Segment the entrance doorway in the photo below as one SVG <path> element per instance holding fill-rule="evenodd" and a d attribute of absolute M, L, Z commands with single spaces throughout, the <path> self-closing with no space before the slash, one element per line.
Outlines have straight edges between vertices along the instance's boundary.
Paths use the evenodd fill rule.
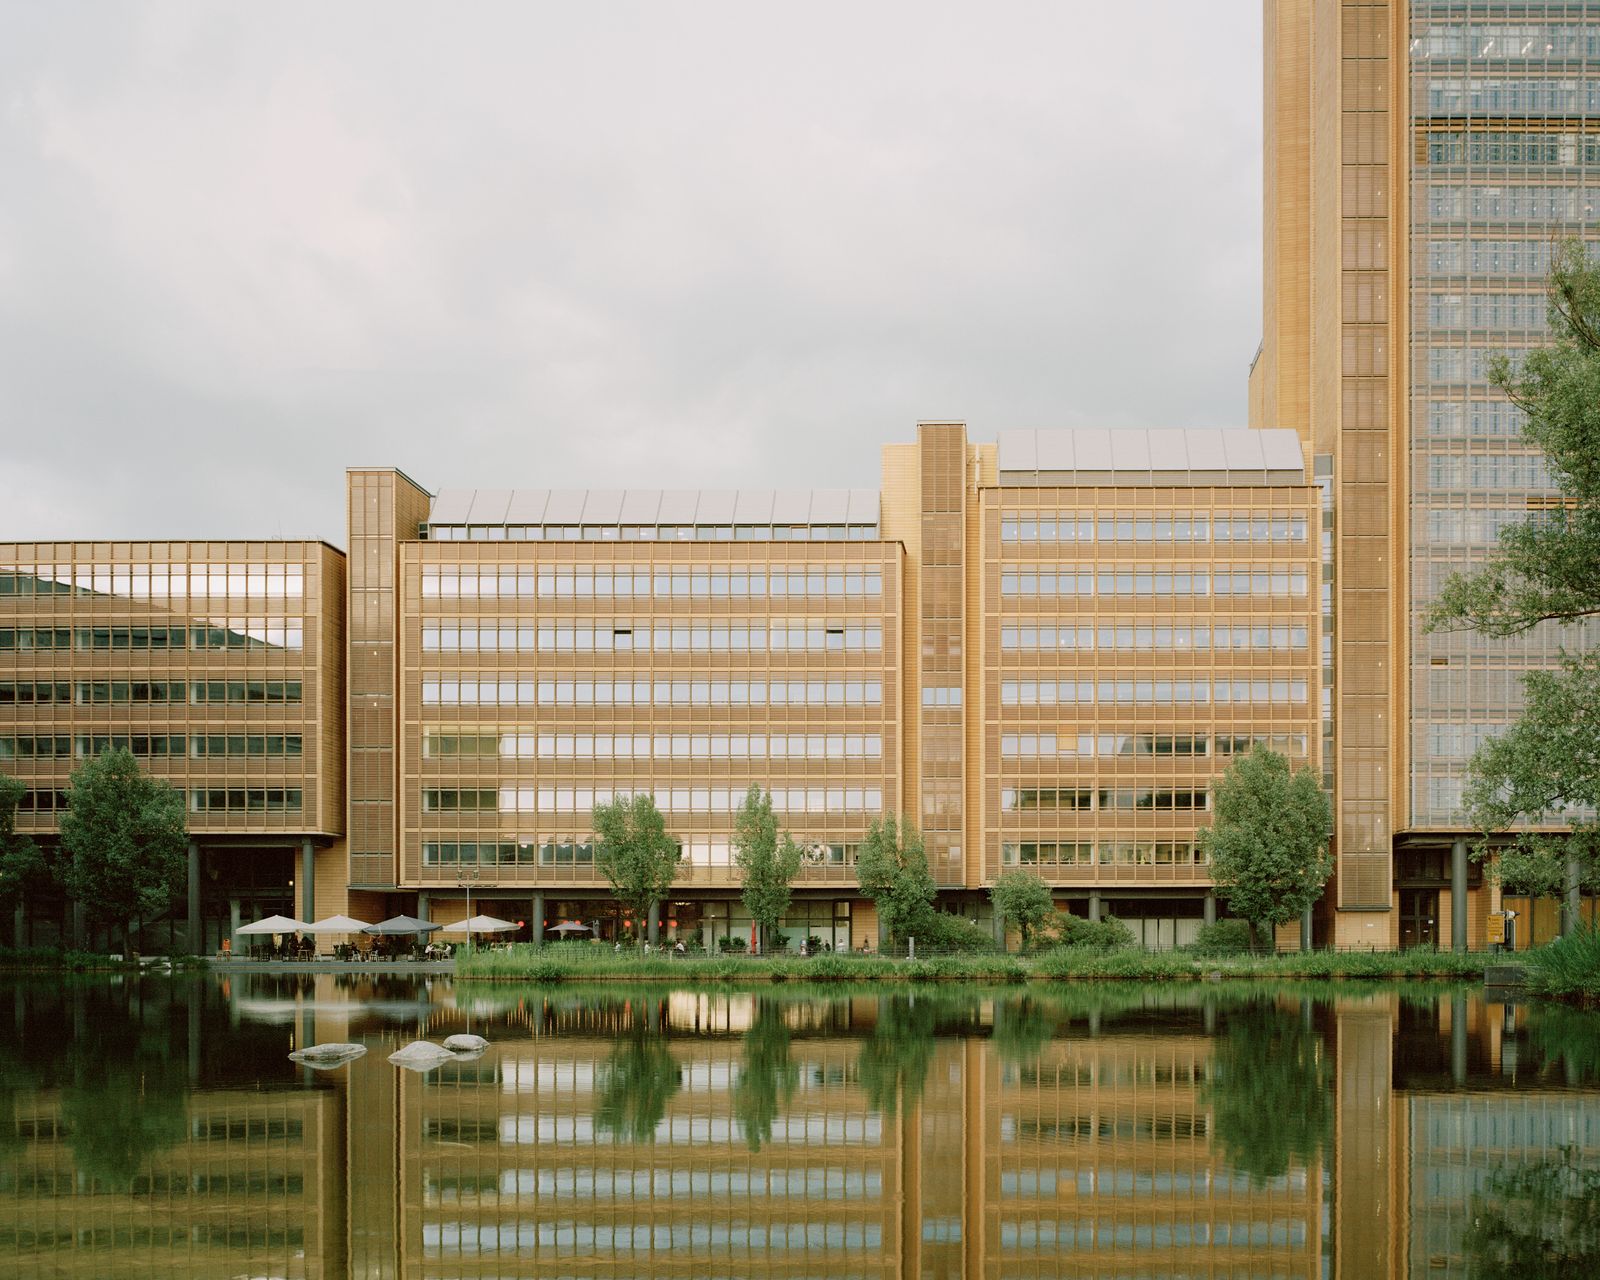
<path fill-rule="evenodd" d="M 1400 945 L 1402 949 L 1413 947 L 1437 947 L 1438 941 L 1437 927 L 1439 894 L 1437 889 L 1401 889 L 1399 894 L 1400 908 Z"/>

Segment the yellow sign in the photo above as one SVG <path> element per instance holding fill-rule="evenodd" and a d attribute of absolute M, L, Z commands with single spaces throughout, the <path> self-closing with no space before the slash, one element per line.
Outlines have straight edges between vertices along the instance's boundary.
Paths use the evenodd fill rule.
<path fill-rule="evenodd" d="M 1504 944 L 1506 931 L 1505 924 L 1505 916 L 1501 913 L 1495 912 L 1489 914 L 1488 923 L 1488 941 L 1492 944 Z"/>

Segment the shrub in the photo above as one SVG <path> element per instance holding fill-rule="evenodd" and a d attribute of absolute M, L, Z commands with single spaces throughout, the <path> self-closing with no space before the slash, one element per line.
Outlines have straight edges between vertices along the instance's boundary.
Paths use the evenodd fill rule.
<path fill-rule="evenodd" d="M 1247 921 L 1227 919 L 1203 925 L 1196 940 L 1191 949 L 1195 954 L 1215 956 L 1245 954 L 1250 951 L 1250 928 Z"/>
<path fill-rule="evenodd" d="M 743 936 L 723 936 L 718 939 L 718 951 L 725 955 L 730 953 L 743 954 L 748 950 L 748 944 Z"/>
<path fill-rule="evenodd" d="M 1104 952 L 1131 949 L 1136 946 L 1136 940 L 1131 930 L 1120 921 L 1111 916 L 1095 922 L 1079 917 L 1062 914 L 1055 928 L 1057 946 Z"/>
<path fill-rule="evenodd" d="M 994 939 L 987 930 L 967 919 L 935 911 L 928 922 L 919 927 L 915 934 L 918 948 L 931 951 L 973 953 L 991 953 L 997 950 Z"/>

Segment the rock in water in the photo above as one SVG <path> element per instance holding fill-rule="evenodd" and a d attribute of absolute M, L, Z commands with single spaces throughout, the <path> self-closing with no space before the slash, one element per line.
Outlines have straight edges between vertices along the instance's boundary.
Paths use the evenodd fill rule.
<path fill-rule="evenodd" d="M 449 1050 L 427 1041 L 415 1041 L 390 1055 L 388 1060 L 394 1064 L 414 1070 L 425 1071 L 436 1067 L 449 1060 L 454 1056 Z"/>
<path fill-rule="evenodd" d="M 331 1042 L 311 1046 L 288 1054 L 290 1060 L 321 1069 L 338 1066 L 363 1056 L 367 1052 L 366 1045 L 342 1042 Z"/>
<path fill-rule="evenodd" d="M 474 1053 L 484 1051 L 488 1046 L 488 1042 L 485 1038 L 472 1034 L 455 1034 L 446 1038 L 443 1042 L 444 1048 L 457 1053 Z"/>

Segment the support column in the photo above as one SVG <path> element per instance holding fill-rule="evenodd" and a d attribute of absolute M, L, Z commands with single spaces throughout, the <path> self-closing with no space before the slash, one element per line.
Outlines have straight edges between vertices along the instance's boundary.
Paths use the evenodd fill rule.
<path fill-rule="evenodd" d="M 27 923 L 24 903 L 20 898 L 15 906 L 13 916 L 14 946 L 19 952 L 27 947 Z"/>
<path fill-rule="evenodd" d="M 188 845 L 187 886 L 187 938 L 189 954 L 200 955 L 203 949 L 201 926 L 200 850 L 197 841 L 191 840 Z"/>
<path fill-rule="evenodd" d="M 647 917 L 647 932 L 646 939 L 649 945 L 653 948 L 659 945 L 660 921 L 660 902 L 651 902 Z"/>
<path fill-rule="evenodd" d="M 1006 927 L 1005 916 L 996 904 L 993 908 L 992 930 L 995 942 L 1003 953 L 1006 949 Z"/>
<path fill-rule="evenodd" d="M 1215 892 L 1207 891 L 1203 899 L 1203 923 L 1208 926 L 1215 924 L 1217 919 L 1217 898 Z"/>
<path fill-rule="evenodd" d="M 533 895 L 529 922 L 532 942 L 536 948 L 541 947 L 544 940 L 545 898 L 541 891 Z"/>
<path fill-rule="evenodd" d="M 1452 950 L 1463 954 L 1468 949 L 1467 912 L 1467 842 L 1463 836 L 1453 841 L 1451 863 Z"/>
<path fill-rule="evenodd" d="M 1300 952 L 1311 952 L 1313 945 L 1313 910 L 1309 906 L 1303 910 L 1300 921 Z"/>
<path fill-rule="evenodd" d="M 301 857 L 302 918 L 309 923 L 316 919 L 314 874 L 314 850 L 311 838 L 307 837 L 302 839 Z"/>
<path fill-rule="evenodd" d="M 1101 918 L 1101 897 L 1098 892 L 1090 893 L 1088 910 L 1089 914 L 1088 918 L 1092 922 L 1098 922 Z"/>
<path fill-rule="evenodd" d="M 1569 854 L 1566 861 L 1565 908 L 1563 915 L 1563 936 L 1578 932 L 1581 920 L 1581 877 L 1579 860 L 1576 854 Z"/>
<path fill-rule="evenodd" d="M 229 900 L 229 937 L 231 954 L 235 955 L 239 954 L 237 938 L 239 929 L 241 925 L 241 908 L 239 899 L 232 896 Z"/>
<path fill-rule="evenodd" d="M 424 921 L 431 921 L 431 894 L 426 890 L 419 890 L 417 901 L 417 918 Z"/>
<path fill-rule="evenodd" d="M 886 953 L 889 945 L 889 931 L 886 921 L 880 909 L 877 919 L 877 926 L 878 948 L 880 954 Z"/>
<path fill-rule="evenodd" d="M 86 940 L 86 916 L 82 903 L 74 901 L 71 905 L 71 932 L 74 948 L 80 950 L 84 948 Z"/>

